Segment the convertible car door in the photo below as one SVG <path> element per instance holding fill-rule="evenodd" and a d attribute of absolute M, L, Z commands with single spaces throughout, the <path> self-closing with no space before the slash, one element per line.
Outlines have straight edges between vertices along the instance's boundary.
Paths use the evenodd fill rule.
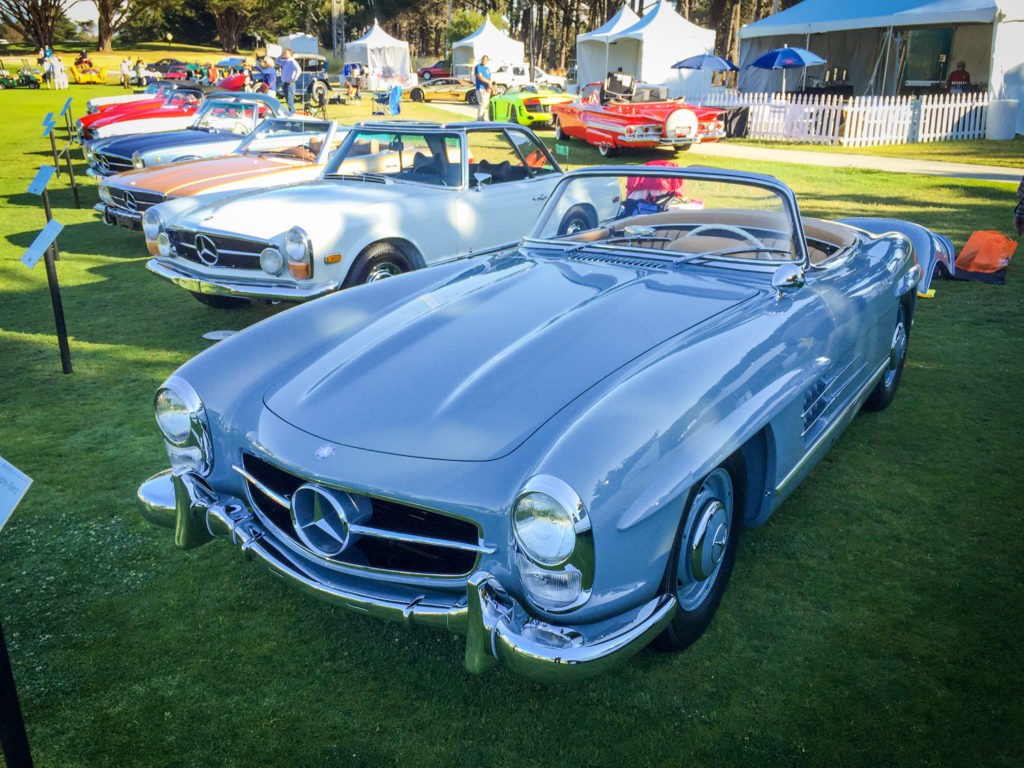
<path fill-rule="evenodd" d="M 486 129 L 467 132 L 470 179 L 458 202 L 459 252 L 476 254 L 514 245 L 526 234 L 557 181 L 560 174 L 534 136 L 522 129 Z"/>

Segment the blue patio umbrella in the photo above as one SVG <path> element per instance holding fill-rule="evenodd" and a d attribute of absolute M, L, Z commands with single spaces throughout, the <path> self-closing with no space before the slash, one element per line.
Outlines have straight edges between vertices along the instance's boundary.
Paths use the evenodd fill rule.
<path fill-rule="evenodd" d="M 785 70 L 825 64 L 826 60 L 811 51 L 802 48 L 788 47 L 772 49 L 759 57 L 746 68 L 756 68 L 783 71 L 782 92 L 785 93 Z"/>
<path fill-rule="evenodd" d="M 716 71 L 735 71 L 739 68 L 732 62 L 719 56 L 709 53 L 706 53 L 689 57 L 672 65 L 672 68 L 683 69 L 694 69 Z"/>
<path fill-rule="evenodd" d="M 705 53 L 684 59 L 672 65 L 672 68 L 681 69 L 692 69 L 710 72 L 719 71 L 735 71 L 739 68 L 730 61 L 726 59 L 711 53 Z M 702 85 L 702 103 L 704 97 L 710 89 L 710 75 Z"/>

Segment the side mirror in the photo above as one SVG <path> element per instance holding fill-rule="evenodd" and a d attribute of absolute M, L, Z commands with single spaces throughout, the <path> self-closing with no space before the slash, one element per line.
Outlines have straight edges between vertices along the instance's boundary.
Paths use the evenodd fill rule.
<path fill-rule="evenodd" d="M 787 263 L 779 266 L 775 271 L 772 277 L 772 287 L 777 291 L 777 300 L 781 300 L 784 292 L 791 291 L 801 288 L 805 284 L 804 271 L 802 266 L 792 263 Z"/>
<path fill-rule="evenodd" d="M 493 178 L 492 174 L 477 172 L 473 174 L 474 183 L 474 189 L 480 190 L 484 184 L 489 184 Z"/>

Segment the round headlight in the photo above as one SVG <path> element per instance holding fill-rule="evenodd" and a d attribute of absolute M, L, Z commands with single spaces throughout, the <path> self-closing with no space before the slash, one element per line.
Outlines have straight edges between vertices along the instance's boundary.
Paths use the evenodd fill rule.
<path fill-rule="evenodd" d="M 131 160 L 134 168 L 144 168 L 144 162 L 139 152 L 135 151 L 132 155 Z"/>
<path fill-rule="evenodd" d="M 93 150 L 87 145 L 84 148 L 85 159 L 88 165 L 95 165 L 95 154 Z"/>
<path fill-rule="evenodd" d="M 157 392 L 154 403 L 157 423 L 166 439 L 173 444 L 180 446 L 187 442 L 192 433 L 193 411 L 183 397 L 173 389 L 163 388 Z"/>
<path fill-rule="evenodd" d="M 516 539 L 526 555 L 539 564 L 553 566 L 565 563 L 574 551 L 576 539 L 576 533 L 572 514 L 553 497 L 543 492 L 526 492 L 518 498 L 513 510 L 513 530 Z"/>
<path fill-rule="evenodd" d="M 172 251 L 170 239 L 166 232 L 161 231 L 156 238 L 156 243 L 158 254 L 163 257 L 167 257 L 170 256 Z"/>
<path fill-rule="evenodd" d="M 196 392 L 187 381 L 173 375 L 155 395 L 154 406 L 157 423 L 164 437 L 170 464 L 175 471 L 186 469 L 205 475 L 211 470 L 213 461 L 213 450 L 203 403 Z"/>
<path fill-rule="evenodd" d="M 143 214 L 142 221 L 142 227 L 145 237 L 149 240 L 155 240 L 160 232 L 162 227 L 162 223 L 159 215 L 154 209 L 150 208 Z"/>
<path fill-rule="evenodd" d="M 263 271 L 271 275 L 278 275 L 283 271 L 285 264 L 284 259 L 280 251 L 275 248 L 266 248 L 260 254 L 260 266 Z"/>
<path fill-rule="evenodd" d="M 309 243 L 307 234 L 300 228 L 294 227 L 285 233 L 284 240 L 284 250 L 286 255 L 289 260 L 297 262 L 305 261 L 309 253 Z"/>
<path fill-rule="evenodd" d="M 105 203 L 109 205 L 113 205 L 114 201 L 108 186 L 105 182 L 101 182 L 98 191 L 99 198 Z"/>

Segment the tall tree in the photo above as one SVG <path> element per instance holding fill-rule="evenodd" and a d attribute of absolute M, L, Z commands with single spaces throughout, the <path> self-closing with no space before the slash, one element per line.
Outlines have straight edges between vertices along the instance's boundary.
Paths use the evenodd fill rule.
<path fill-rule="evenodd" d="M 97 27 L 98 39 L 97 48 L 101 51 L 112 51 L 113 36 L 122 29 L 129 20 L 135 4 L 127 0 L 92 0 L 98 12 Z"/>
<path fill-rule="evenodd" d="M 23 38 L 40 47 L 52 44 L 55 36 L 54 32 L 62 18 L 78 0 L 0 0 L 0 21 L 19 33 Z"/>

